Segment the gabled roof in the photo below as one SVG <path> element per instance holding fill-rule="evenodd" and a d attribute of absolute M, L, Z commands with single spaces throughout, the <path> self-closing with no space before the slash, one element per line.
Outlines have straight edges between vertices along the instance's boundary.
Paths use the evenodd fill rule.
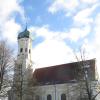
<path fill-rule="evenodd" d="M 58 84 L 56 83 L 60 84 L 58 83 L 72 82 L 76 82 L 76 69 L 79 64 L 83 62 L 72 62 L 74 63 L 70 63 L 58 65 L 48 67 L 36 69 L 33 75 L 33 76 L 37 81 L 39 83 L 43 85 L 44 84 Z M 93 70 L 90 71 L 92 71 L 89 76 L 93 78 L 95 78 L 95 59 L 91 59 L 93 60 L 88 60 L 84 61 L 86 63 L 91 66 L 89 67 Z"/>

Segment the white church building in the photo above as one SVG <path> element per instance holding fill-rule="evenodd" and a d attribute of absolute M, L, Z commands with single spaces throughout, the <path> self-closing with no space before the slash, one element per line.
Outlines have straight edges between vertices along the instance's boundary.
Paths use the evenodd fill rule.
<path fill-rule="evenodd" d="M 80 64 L 82 64 L 82 61 L 58 65 L 52 66 L 48 66 L 44 68 L 40 68 L 36 69 L 35 70 L 33 73 L 32 66 L 32 45 L 32 38 L 30 33 L 26 28 L 23 32 L 19 33 L 18 38 L 17 36 L 18 42 L 18 52 L 17 59 L 15 63 L 13 84 L 12 88 L 9 92 L 9 100 L 79 100 L 80 96 L 85 100 L 86 94 L 83 89 L 84 85 L 83 87 L 81 86 L 80 85 L 77 80 L 79 79 L 79 72 L 77 69 Z M 86 66 L 85 68 L 88 74 L 87 73 L 87 77 L 91 80 L 95 80 L 95 59 L 90 59 L 92 60 L 88 60 L 84 61 L 85 66 Z"/>

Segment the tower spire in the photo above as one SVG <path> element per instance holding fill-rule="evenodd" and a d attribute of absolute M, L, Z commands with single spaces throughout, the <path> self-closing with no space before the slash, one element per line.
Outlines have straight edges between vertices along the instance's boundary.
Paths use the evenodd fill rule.
<path fill-rule="evenodd" d="M 25 30 L 27 30 L 27 21 L 26 24 Z"/>

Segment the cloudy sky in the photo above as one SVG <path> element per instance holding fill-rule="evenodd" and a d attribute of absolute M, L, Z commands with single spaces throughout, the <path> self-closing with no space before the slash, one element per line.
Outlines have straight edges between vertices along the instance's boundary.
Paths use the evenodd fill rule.
<path fill-rule="evenodd" d="M 92 58 L 96 58 L 98 71 L 100 72 L 100 67 L 99 69 L 100 61 L 100 0 L 0 0 L 0 39 L 7 39 L 12 48 L 14 48 L 16 52 L 17 50 L 17 37 L 18 33 L 24 30 L 27 22 L 28 28 L 34 37 L 33 46 L 33 60 L 35 67 L 43 67 L 47 66 L 54 65 L 76 61 L 74 53 L 79 54 L 80 47 L 81 49 L 82 47 L 85 51 L 85 58 L 88 59 Z"/>

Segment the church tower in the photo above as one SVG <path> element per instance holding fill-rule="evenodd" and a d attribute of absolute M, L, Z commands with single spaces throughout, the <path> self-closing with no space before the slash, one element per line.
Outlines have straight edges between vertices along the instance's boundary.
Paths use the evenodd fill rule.
<path fill-rule="evenodd" d="M 29 82 L 32 78 L 32 72 L 33 74 L 32 67 L 32 61 L 31 57 L 32 53 L 32 38 L 30 33 L 27 29 L 27 26 L 24 31 L 19 33 L 17 38 L 18 40 L 18 52 L 17 59 L 15 63 L 14 76 L 13 89 L 14 93 L 13 98 L 12 100 L 28 100 L 26 99 L 27 95 L 26 95 L 28 91 L 27 88 L 28 90 L 28 84 Z"/>
<path fill-rule="evenodd" d="M 17 40 L 18 38 L 18 55 L 17 59 L 18 63 L 22 64 L 25 69 L 32 65 L 31 54 L 32 56 L 31 52 L 32 54 L 32 38 L 30 33 L 27 29 L 27 26 L 26 28 L 23 32 L 19 33 Z"/>

